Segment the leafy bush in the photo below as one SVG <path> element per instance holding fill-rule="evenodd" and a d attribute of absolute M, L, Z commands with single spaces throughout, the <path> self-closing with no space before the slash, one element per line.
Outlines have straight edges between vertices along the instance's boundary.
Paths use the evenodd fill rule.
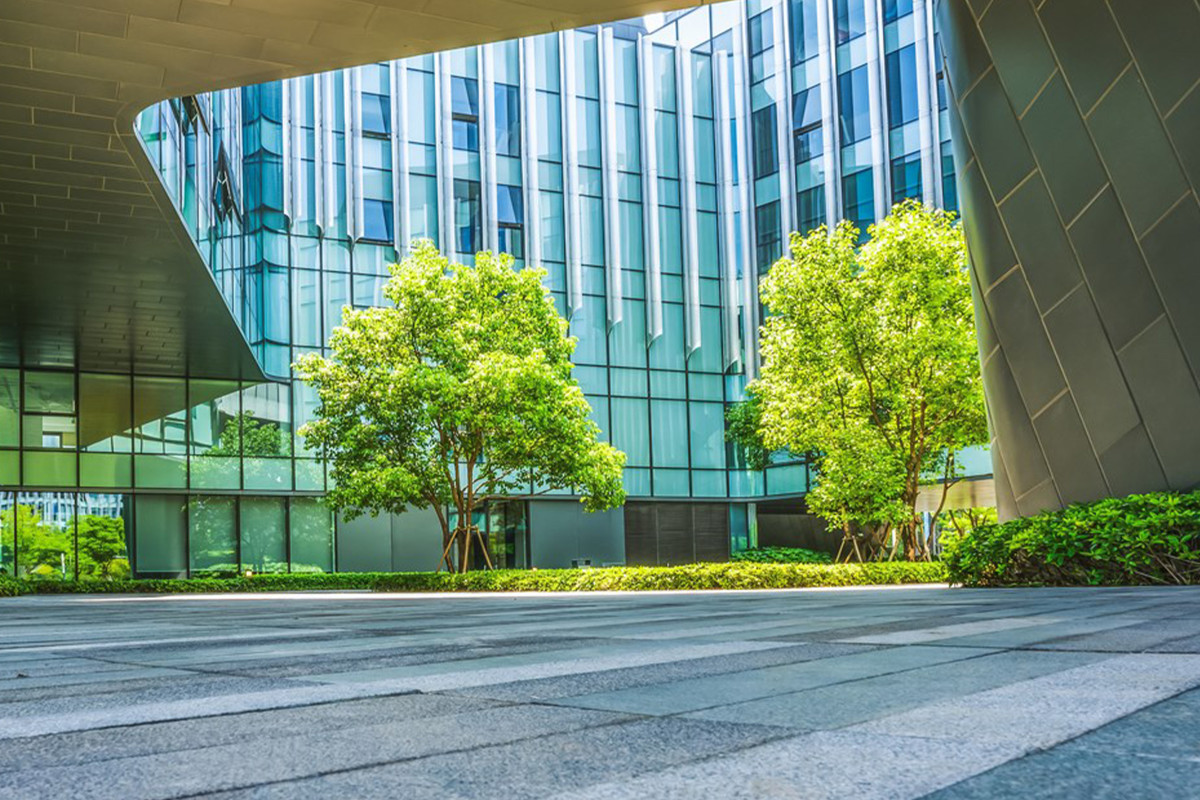
<path fill-rule="evenodd" d="M 732 554 L 732 560 L 736 562 L 781 563 L 829 563 L 833 560 L 829 553 L 802 548 L 776 547 L 759 547 Z"/>
<path fill-rule="evenodd" d="M 177 579 L 50 581 L 0 580 L 0 596 L 37 593 L 179 593 L 314 590 L 362 590 L 412 592 L 541 591 L 553 592 L 605 590 L 635 591 L 662 590 L 790 588 L 945 582 L 947 576 L 941 563 L 906 563 L 824 564 L 735 562 L 731 563 L 707 563 L 668 567 L 618 567 L 595 569 L 518 570 L 480 571 L 464 574 L 422 572 L 259 575 L 249 578 L 216 579 L 212 578 Z"/>
<path fill-rule="evenodd" d="M 1029 584 L 1062 585 L 1200 584 L 1200 491 L 1187 494 L 1162 492 L 1107 499 L 996 525 L 982 525 L 960 536 L 944 535 L 943 557 L 951 582 L 972 586 Z"/>

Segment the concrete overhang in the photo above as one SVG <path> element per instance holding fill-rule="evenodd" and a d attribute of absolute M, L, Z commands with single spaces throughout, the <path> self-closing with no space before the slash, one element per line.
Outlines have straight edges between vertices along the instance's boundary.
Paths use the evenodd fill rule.
<path fill-rule="evenodd" d="M 0 0 L 0 365 L 75 366 L 89 370 L 261 380 L 262 372 L 132 130 L 137 113 L 154 103 L 174 97 L 615 20 L 695 5 L 683 0 L 257 0 Z"/>

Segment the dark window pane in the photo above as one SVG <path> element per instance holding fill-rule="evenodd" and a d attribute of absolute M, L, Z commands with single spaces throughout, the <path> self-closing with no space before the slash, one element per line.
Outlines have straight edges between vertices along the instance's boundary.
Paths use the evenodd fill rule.
<path fill-rule="evenodd" d="M 495 122 L 496 150 L 499 155 L 520 156 L 520 141 L 521 137 L 519 92 L 518 87 L 502 84 L 495 84 Z"/>
<path fill-rule="evenodd" d="M 866 29 L 865 8 L 865 0 L 836 0 L 835 7 L 836 43 L 843 44 L 865 33 Z"/>
<path fill-rule="evenodd" d="M 806 234 L 813 229 L 825 223 L 825 194 L 823 186 L 819 185 L 797 193 L 797 230 L 802 234 Z"/>
<path fill-rule="evenodd" d="M 775 106 L 771 105 L 754 112 L 752 116 L 753 156 L 754 178 L 758 179 L 774 173 L 778 171 L 777 136 L 776 125 Z"/>
<path fill-rule="evenodd" d="M 748 31 L 751 56 L 756 55 L 773 45 L 773 13 L 769 9 L 749 19 Z"/>
<path fill-rule="evenodd" d="M 912 0 L 884 0 L 883 5 L 883 20 L 885 24 L 895 21 L 901 17 L 913 13 L 913 5 Z"/>
<path fill-rule="evenodd" d="M 795 159 L 798 164 L 819 156 L 823 151 L 823 136 L 821 126 L 821 99 L 819 87 L 813 87 L 795 94 L 793 100 L 793 118 Z"/>
<path fill-rule="evenodd" d="M 895 128 L 916 120 L 918 115 L 917 82 L 914 45 L 910 45 L 886 55 L 887 90 L 890 128 Z"/>
<path fill-rule="evenodd" d="M 799 63 L 818 54 L 819 45 L 816 9 L 817 3 L 825 0 L 792 0 L 791 16 L 792 56 L 793 63 Z"/>
<path fill-rule="evenodd" d="M 457 252 L 465 254 L 475 254 L 479 249 L 481 234 L 480 203 L 480 186 L 478 182 L 461 180 L 454 180 L 456 246 Z"/>
<path fill-rule="evenodd" d="M 842 144 L 846 145 L 854 143 L 868 137 L 870 133 L 870 121 L 867 71 L 865 65 L 843 74 L 838 77 L 840 121 Z"/>
<path fill-rule="evenodd" d="M 760 272 L 765 271 L 780 255 L 781 235 L 779 213 L 779 203 L 775 201 L 758 207 L 755 211 L 756 262 Z"/>
<path fill-rule="evenodd" d="M 843 185 L 844 217 L 855 225 L 860 231 L 860 241 L 864 241 L 867 235 L 867 229 L 874 221 L 873 179 L 871 169 L 867 168 L 843 177 Z"/>
<path fill-rule="evenodd" d="M 941 146 L 941 169 L 943 196 L 943 209 L 950 211 L 958 211 L 957 187 L 954 163 L 950 142 L 943 142 Z"/>
<path fill-rule="evenodd" d="M 393 204 L 389 201 L 367 199 L 363 201 L 364 223 L 364 238 L 376 241 L 393 242 Z"/>
<path fill-rule="evenodd" d="M 921 161 L 919 152 L 898 158 L 893 159 L 891 166 L 892 192 L 892 200 L 894 204 L 910 198 L 920 200 L 922 192 L 921 177 Z"/>

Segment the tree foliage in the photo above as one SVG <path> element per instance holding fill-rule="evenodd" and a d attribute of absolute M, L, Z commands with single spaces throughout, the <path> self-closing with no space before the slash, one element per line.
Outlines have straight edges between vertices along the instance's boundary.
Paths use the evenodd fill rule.
<path fill-rule="evenodd" d="M 766 446 L 813 454 L 819 481 L 809 495 L 809 508 L 848 532 L 852 523 L 880 533 L 897 528 L 909 559 L 925 554 L 915 507 L 922 478 L 935 473 L 951 480 L 955 471 L 953 452 L 986 441 L 987 433 L 971 297 L 963 236 L 952 215 L 907 200 L 869 230 L 869 241 L 859 249 L 857 228 L 847 222 L 791 239 L 791 254 L 776 263 L 762 283 L 762 298 L 770 313 L 762 329 L 762 377 L 751 386 L 751 396 L 761 403 L 760 433 Z"/>
<path fill-rule="evenodd" d="M 435 509 L 441 524 L 447 552 L 457 543 L 459 571 L 468 569 L 472 514 L 486 498 L 529 493 L 531 485 L 543 491 L 574 488 L 589 512 L 623 504 L 623 453 L 598 440 L 599 429 L 589 417 L 590 407 L 572 374 L 571 355 L 576 345 L 544 284 L 545 271 L 536 267 L 514 270 L 511 256 L 479 253 L 473 266 L 451 264 L 427 241 L 415 243 L 412 254 L 393 268 L 383 293 L 392 306 L 343 311 L 343 323 L 330 337 L 331 358 L 309 353 L 294 365 L 301 378 L 316 387 L 319 403 L 315 420 L 299 429 L 307 444 L 331 461 L 330 503 L 351 517 L 363 511 L 400 513 L 410 507 Z M 453 529 L 447 507 L 455 511 Z"/>

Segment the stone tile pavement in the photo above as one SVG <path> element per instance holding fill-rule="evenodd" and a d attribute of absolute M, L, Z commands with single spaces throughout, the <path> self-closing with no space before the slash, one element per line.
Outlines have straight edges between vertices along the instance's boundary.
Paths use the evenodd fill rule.
<path fill-rule="evenodd" d="M 1200 797 L 1200 588 L 981 590 L 899 587 L 876 589 L 618 594 L 421 596 L 332 593 L 152 597 L 50 596 L 0 600 L 0 798 L 567 798 L 783 798 Z"/>

